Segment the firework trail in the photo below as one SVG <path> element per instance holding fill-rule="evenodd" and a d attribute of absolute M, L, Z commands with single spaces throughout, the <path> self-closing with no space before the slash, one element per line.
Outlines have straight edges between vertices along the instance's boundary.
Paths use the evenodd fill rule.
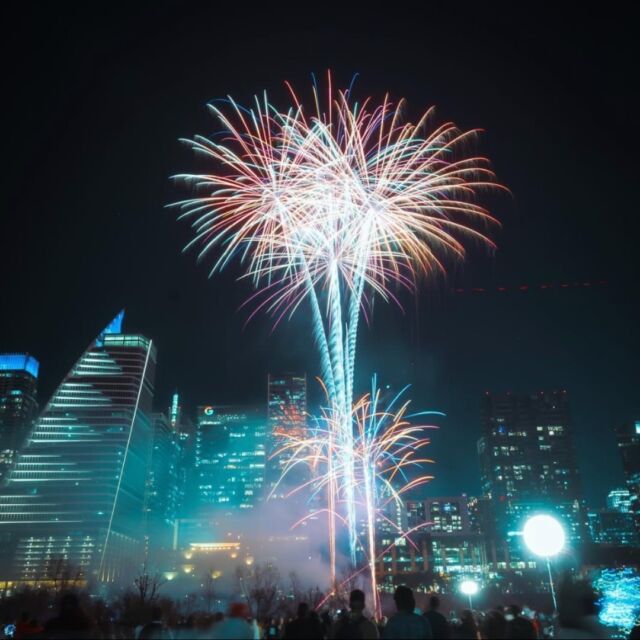
<path fill-rule="evenodd" d="M 328 508 L 330 515 L 342 520 L 337 507 L 349 499 L 346 489 L 348 475 L 354 490 L 357 517 L 364 526 L 364 534 L 356 540 L 366 560 L 366 569 L 369 575 L 374 611 L 380 613 L 375 566 L 379 553 L 376 547 L 376 524 L 384 520 L 394 531 L 394 539 L 404 538 L 412 532 L 402 531 L 399 526 L 385 515 L 386 507 L 393 502 L 398 510 L 402 508 L 402 495 L 432 479 L 431 475 L 422 474 L 422 466 L 434 461 L 422 456 L 422 451 L 430 442 L 424 430 L 436 428 L 430 425 L 414 424 L 415 419 L 430 415 L 445 415 L 434 411 L 408 414 L 410 401 L 402 399 L 407 387 L 396 395 L 386 406 L 382 407 L 381 394 L 374 376 L 370 393 L 363 396 L 354 403 L 350 418 L 354 434 L 352 455 L 353 465 L 345 468 L 345 457 L 339 447 L 347 446 L 346 441 L 333 438 L 342 419 L 332 406 L 323 409 L 315 421 L 315 427 L 307 434 L 302 435 L 283 430 L 277 433 L 282 443 L 281 447 L 274 455 L 288 454 L 288 459 L 280 481 L 301 464 L 311 470 L 311 478 L 290 491 L 291 494 L 310 489 L 312 494 L 327 494 L 330 500 Z M 318 511 L 306 516 L 296 524 L 316 516 Z M 329 526 L 336 518 L 329 518 Z M 416 469 L 417 473 L 411 474 L 410 469 Z"/>
<path fill-rule="evenodd" d="M 497 186 L 486 158 L 466 154 L 477 131 L 461 131 L 449 122 L 430 128 L 434 110 L 427 111 L 415 124 L 403 120 L 403 100 L 394 105 L 387 95 L 377 106 L 371 99 L 355 102 L 350 89 L 334 91 L 330 74 L 324 96 L 313 86 L 313 107 L 308 111 L 290 86 L 292 105 L 282 112 L 269 102 L 266 95 L 256 96 L 250 109 L 239 106 L 232 98 L 209 107 L 223 130 L 211 140 L 201 136 L 185 141 L 212 166 L 211 173 L 178 175 L 194 189 L 194 197 L 175 203 L 192 222 L 194 237 L 187 247 L 199 246 L 199 259 L 216 250 L 211 275 L 237 258 L 244 266 L 244 276 L 254 282 L 257 292 L 246 302 L 253 307 L 250 317 L 262 310 L 273 315 L 276 323 L 292 315 L 307 298 L 311 308 L 315 340 L 321 356 L 322 373 L 336 418 L 332 435 L 342 458 L 332 463 L 347 470 L 354 466 L 351 416 L 357 331 L 361 312 L 368 318 L 374 295 L 397 302 L 399 289 L 415 290 L 420 277 L 445 270 L 446 262 L 465 258 L 464 241 L 473 240 L 493 248 L 486 231 L 498 223 L 476 200 L 481 189 Z M 344 474 L 345 511 L 351 559 L 355 564 L 356 544 L 355 486 L 352 473 Z"/>

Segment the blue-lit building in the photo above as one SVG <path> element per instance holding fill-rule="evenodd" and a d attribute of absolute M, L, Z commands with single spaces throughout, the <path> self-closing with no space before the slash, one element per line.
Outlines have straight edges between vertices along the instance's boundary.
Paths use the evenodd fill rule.
<path fill-rule="evenodd" d="M 195 466 L 198 512 L 205 513 L 213 508 L 230 509 L 251 509 L 264 498 L 263 489 L 265 478 L 267 438 L 266 421 L 263 412 L 256 408 L 241 406 L 206 405 L 198 407 L 195 444 Z"/>
<path fill-rule="evenodd" d="M 0 354 L 0 482 L 4 478 L 14 461 L 16 453 L 33 427 L 38 412 L 37 393 L 37 388 L 39 364 L 36 359 L 28 354 L 16 353 Z"/>
<path fill-rule="evenodd" d="M 640 547 L 640 531 L 638 528 L 637 515 L 633 513 L 610 509 L 603 509 L 588 513 L 589 528 L 592 540 L 595 544 L 607 547 L 625 547 L 636 548 Z"/>
<path fill-rule="evenodd" d="M 628 422 L 618 427 L 616 430 L 618 449 L 620 453 L 625 478 L 627 486 L 637 500 L 637 504 L 640 504 L 640 419 L 632 422 Z"/>
<path fill-rule="evenodd" d="M 152 418 L 153 427 L 145 509 L 147 514 L 147 531 L 149 546 L 152 551 L 172 548 L 174 527 L 184 496 L 181 471 L 182 445 L 178 429 L 179 423 L 162 413 L 153 413 Z"/>
<path fill-rule="evenodd" d="M 487 393 L 483 396 L 481 406 L 482 436 L 478 443 L 483 496 L 490 501 L 493 522 L 488 532 L 488 558 L 494 569 L 523 570 L 536 562 L 523 543 L 521 533 L 527 518 L 538 513 L 551 513 L 561 521 L 566 531 L 569 544 L 575 550 L 587 539 L 586 514 L 582 497 L 581 484 L 573 443 L 572 430 L 567 394 L 563 390 L 530 394 L 509 393 L 497 395 Z"/>
<path fill-rule="evenodd" d="M 279 483 L 284 469 L 291 455 L 288 451 L 278 453 L 282 443 L 281 434 L 298 435 L 302 436 L 307 430 L 307 384 L 306 375 L 290 373 L 268 375 L 268 380 L 267 403 L 268 401 L 267 413 L 270 443 L 269 448 L 269 460 L 267 474 L 267 481 L 269 492 L 273 493 L 272 498 L 282 498 L 287 495 L 292 485 L 298 485 L 303 481 L 305 472 L 302 466 L 290 473 Z"/>
<path fill-rule="evenodd" d="M 147 337 L 122 333 L 124 311 L 120 312 L 87 348 L 54 392 L 24 444 L 0 492 L 0 577 L 3 581 L 44 584 L 57 579 L 62 567 L 89 581 L 110 582 L 138 571 L 144 556 L 144 507 L 152 431 L 151 414 L 156 357 L 155 347 Z"/>
<path fill-rule="evenodd" d="M 474 575 L 482 573 L 486 567 L 485 541 L 476 524 L 476 519 L 473 512 L 476 502 L 465 495 L 433 497 L 421 500 L 408 500 L 403 504 L 403 514 L 399 518 L 391 517 L 402 530 L 413 530 L 411 537 L 413 545 L 398 536 L 396 527 L 378 526 L 378 547 L 388 551 L 378 560 L 377 571 L 380 580 L 388 585 L 401 583 L 413 575 L 412 582 L 425 586 L 432 585 L 436 576 Z M 387 517 L 392 516 L 392 511 L 387 513 Z"/>
<path fill-rule="evenodd" d="M 619 488 L 610 490 L 607 496 L 607 509 L 624 513 L 630 513 L 634 511 L 635 503 L 636 499 L 629 489 L 625 488 Z"/>
<path fill-rule="evenodd" d="M 197 482 L 194 469 L 195 463 L 195 426 L 184 410 L 181 397 L 177 391 L 172 394 L 170 405 L 167 412 L 168 421 L 173 434 L 177 437 L 179 448 L 179 456 L 177 472 L 177 483 L 176 487 L 177 495 L 176 518 L 190 517 L 197 504 L 197 496 L 195 492 L 190 490 Z"/>

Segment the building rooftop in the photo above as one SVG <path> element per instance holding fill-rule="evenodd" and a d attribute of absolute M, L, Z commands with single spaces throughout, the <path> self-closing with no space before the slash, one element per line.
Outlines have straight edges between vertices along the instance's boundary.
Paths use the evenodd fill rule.
<path fill-rule="evenodd" d="M 5 354 L 0 354 L 0 371 L 25 371 L 32 375 L 35 379 L 38 377 L 39 363 L 33 356 L 25 353 L 9 353 Z"/>

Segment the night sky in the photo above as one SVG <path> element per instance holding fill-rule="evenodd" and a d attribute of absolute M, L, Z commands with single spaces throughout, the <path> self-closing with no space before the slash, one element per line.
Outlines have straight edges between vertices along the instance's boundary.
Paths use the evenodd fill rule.
<path fill-rule="evenodd" d="M 2 209 L 0 221 L 1 290 L 0 351 L 29 351 L 41 361 L 41 399 L 43 403 L 89 342 L 121 307 L 127 308 L 126 329 L 153 337 L 158 347 L 157 405 L 164 408 L 174 387 L 183 392 L 188 405 L 265 400 L 267 372 L 288 369 L 319 372 L 306 312 L 273 332 L 270 318 L 259 317 L 243 329 L 247 314 L 238 308 L 250 291 L 233 269 L 209 281 L 207 265 L 181 252 L 191 233 L 165 205 L 186 195 L 168 176 L 197 168 L 192 153 L 177 138 L 212 133 L 217 125 L 205 108 L 208 101 L 230 94 L 242 102 L 266 88 L 275 103 L 285 104 L 284 79 L 306 92 L 312 72 L 323 75 L 329 67 L 343 87 L 357 71 L 356 95 L 407 97 L 407 114 L 414 119 L 434 103 L 440 119 L 451 119 L 464 128 L 483 127 L 480 146 L 513 196 L 490 199 L 491 208 L 503 223 L 495 256 L 473 250 L 465 267 L 451 273 L 448 280 L 426 284 L 417 299 L 403 298 L 405 312 L 377 303 L 372 325 L 361 330 L 358 365 L 361 388 L 373 372 L 395 386 L 410 384 L 414 408 L 446 411 L 430 452 L 438 462 L 430 493 L 478 492 L 479 397 L 485 391 L 532 391 L 561 388 L 570 394 L 576 440 L 587 498 L 597 505 L 622 478 L 612 430 L 618 422 L 640 418 L 640 354 L 636 224 L 639 126 L 637 25 L 640 15 L 631 9 L 562 15 L 535 2 L 519 14 L 423 4 L 421 11 L 407 11 L 401 3 L 379 10 L 363 4 L 358 16 L 338 7 L 306 13 L 300 4 L 222 13 L 211 4 L 159 3 L 101 3 L 65 9 L 61 3 L 23 4 L 5 13 L 2 30 Z M 559 283 L 603 282 L 607 285 L 558 288 Z M 485 288 L 487 292 L 455 294 L 453 288 Z"/>

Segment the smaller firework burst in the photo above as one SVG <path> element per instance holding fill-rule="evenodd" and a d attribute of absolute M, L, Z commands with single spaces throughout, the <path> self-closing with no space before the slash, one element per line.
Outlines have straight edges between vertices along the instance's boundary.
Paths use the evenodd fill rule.
<path fill-rule="evenodd" d="M 327 506 L 323 510 L 329 515 L 330 549 L 335 549 L 335 521 L 342 521 L 338 507 L 346 498 L 346 486 L 355 490 L 358 515 L 364 525 L 365 535 L 357 541 L 366 561 L 357 573 L 365 571 L 369 574 L 375 612 L 380 613 L 375 572 L 376 560 L 390 548 L 378 549 L 376 545 L 376 524 L 383 522 L 394 531 L 395 544 L 400 539 L 409 539 L 415 529 L 404 531 L 398 523 L 387 517 L 386 512 L 390 504 L 401 510 L 403 494 L 430 481 L 432 476 L 424 473 L 424 466 L 434 462 L 421 454 L 430 441 L 425 432 L 435 426 L 422 424 L 422 418 L 428 415 L 445 415 L 439 412 L 409 413 L 410 401 L 404 399 L 406 387 L 385 405 L 374 375 L 371 392 L 363 396 L 354 404 L 351 415 L 353 438 L 344 438 L 340 419 L 332 408 L 322 408 L 319 416 L 314 418 L 314 427 L 307 433 L 276 432 L 283 442 L 274 456 L 287 452 L 288 460 L 282 474 L 281 481 L 296 468 L 302 465 L 312 470 L 309 478 L 291 490 L 290 495 L 306 490 L 326 496 Z M 353 465 L 340 464 L 345 458 L 344 447 L 352 447 Z M 317 510 L 293 525 L 318 515 Z M 335 566 L 335 558 L 331 558 L 331 567 Z M 331 575 L 331 583 L 335 583 L 335 575 Z"/>

